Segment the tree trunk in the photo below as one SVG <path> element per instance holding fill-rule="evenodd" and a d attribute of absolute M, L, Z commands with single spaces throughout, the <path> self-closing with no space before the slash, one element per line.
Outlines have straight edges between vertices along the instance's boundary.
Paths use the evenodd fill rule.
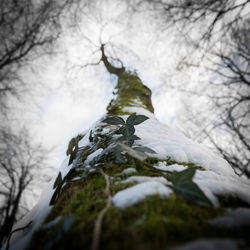
<path fill-rule="evenodd" d="M 90 249 L 95 250 L 140 249 L 144 250 L 167 249 L 185 244 L 191 244 L 191 249 L 204 249 L 208 245 L 213 249 L 227 249 L 231 246 L 236 248 L 237 244 L 246 244 L 249 248 L 249 239 L 244 227 L 250 227 L 241 220 L 233 220 L 237 213 L 245 212 L 245 216 L 250 216 L 249 209 L 235 209 L 243 206 L 248 207 L 250 203 L 249 186 L 249 181 L 239 178 L 224 160 L 215 155 L 203 146 L 189 140 L 179 133 L 157 121 L 154 116 L 154 111 L 151 101 L 151 91 L 142 82 L 135 72 L 126 71 L 124 67 L 118 68 L 111 65 L 102 49 L 102 60 L 108 71 L 117 75 L 118 79 L 115 96 L 107 108 L 107 113 L 106 117 L 97 122 L 85 135 L 79 135 L 71 141 L 67 152 L 69 156 L 62 166 L 58 175 L 52 182 L 38 204 L 23 221 L 16 225 L 15 229 L 22 227 L 32 221 L 30 228 L 12 235 L 11 249 Z M 216 217 L 225 215 L 231 217 L 231 223 L 223 223 Z M 129 121 L 125 119 L 130 115 Z"/>

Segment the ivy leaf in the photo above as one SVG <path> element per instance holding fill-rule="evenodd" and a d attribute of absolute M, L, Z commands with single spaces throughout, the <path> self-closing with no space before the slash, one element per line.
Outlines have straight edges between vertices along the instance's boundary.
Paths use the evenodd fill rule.
<path fill-rule="evenodd" d="M 62 183 L 62 176 L 60 171 L 57 177 L 53 186 L 53 190 L 54 189 Z"/>
<path fill-rule="evenodd" d="M 64 178 L 64 180 L 68 181 L 71 180 L 72 176 L 75 172 L 75 168 L 71 168 Z"/>
<path fill-rule="evenodd" d="M 68 164 L 68 166 L 72 164 L 73 161 L 76 157 L 78 149 L 78 144 L 77 144 L 74 149 L 75 150 L 71 152 Z"/>
<path fill-rule="evenodd" d="M 119 132 L 127 138 L 128 137 L 134 134 L 135 130 L 134 126 L 130 124 L 126 124 L 126 125 L 121 127 L 119 130 Z"/>
<path fill-rule="evenodd" d="M 89 134 L 89 141 L 92 142 L 93 142 L 92 129 Z"/>
<path fill-rule="evenodd" d="M 132 135 L 127 138 L 127 143 L 129 147 L 130 145 L 130 148 L 133 144 L 135 140 L 139 140 L 140 138 L 139 137 L 135 135 Z"/>
<path fill-rule="evenodd" d="M 116 140 L 119 141 L 126 141 L 126 144 L 130 146 L 130 148 L 133 144 L 135 140 L 139 140 L 140 138 L 137 136 L 133 134 L 131 134 L 134 130 L 133 131 L 132 127 L 127 130 L 126 131 L 126 127 L 123 127 L 120 129 L 122 132 L 123 133 L 126 135 L 123 135 Z"/>
<path fill-rule="evenodd" d="M 73 149 L 76 144 L 76 139 L 74 138 L 72 138 L 69 143 L 68 146 L 66 153 L 67 156 L 71 154 Z"/>
<path fill-rule="evenodd" d="M 103 122 L 114 125 L 125 125 L 125 120 L 124 122 L 123 118 L 116 116 L 112 116 L 110 117 L 109 117 L 103 120 L 102 122 Z"/>
<path fill-rule="evenodd" d="M 61 190 L 62 185 L 58 185 L 55 191 L 54 192 L 49 204 L 50 205 L 54 205 L 56 202 L 59 196 L 59 194 Z"/>
<path fill-rule="evenodd" d="M 183 199 L 188 200 L 186 201 L 198 203 L 205 205 L 212 205 L 211 201 L 210 201 L 196 183 L 193 182 L 193 177 L 197 168 L 193 167 L 192 167 L 180 172 L 173 171 L 171 179 L 173 186 L 168 186 L 173 189 L 175 193 L 183 197 Z"/>
<path fill-rule="evenodd" d="M 149 118 L 143 115 L 136 115 L 136 113 L 131 114 L 128 118 L 127 117 L 126 124 L 137 125 L 143 122 L 148 119 L 149 119 Z"/>
<path fill-rule="evenodd" d="M 181 196 L 186 200 L 190 202 L 194 202 L 199 203 L 202 205 L 212 205 L 211 201 L 207 198 L 203 192 L 198 186 L 196 183 L 192 182 L 185 182 L 187 183 L 182 183 L 176 186 L 175 185 L 172 187 L 175 193 Z"/>
<path fill-rule="evenodd" d="M 136 116 L 136 113 L 132 113 L 128 118 L 127 117 L 126 124 L 129 124 L 134 125 L 134 121 Z"/>
<path fill-rule="evenodd" d="M 184 170 L 180 172 L 175 171 L 172 173 L 172 177 L 171 178 L 172 182 L 174 185 L 178 185 L 182 183 L 188 182 L 192 182 L 192 179 L 195 173 L 196 169 L 195 167 L 191 167 L 189 168 Z"/>
<path fill-rule="evenodd" d="M 115 161 L 116 163 L 121 164 L 126 162 L 126 160 L 123 154 L 122 153 L 122 148 L 119 144 L 115 147 L 114 148 L 112 152 L 113 157 L 114 155 Z"/>

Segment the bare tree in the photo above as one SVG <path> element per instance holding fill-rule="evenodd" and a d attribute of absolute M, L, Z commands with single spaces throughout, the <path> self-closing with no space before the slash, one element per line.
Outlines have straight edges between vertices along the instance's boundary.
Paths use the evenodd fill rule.
<path fill-rule="evenodd" d="M 24 192 L 34 179 L 35 172 L 45 166 L 45 161 L 47 158 L 47 152 L 39 145 L 32 145 L 27 130 L 19 131 L 18 136 L 15 136 L 12 131 L 4 129 L 0 131 L 0 177 L 1 175 L 0 184 L 0 198 L 1 204 L 0 211 L 1 215 L 0 220 L 0 246 L 11 231 L 13 225 L 22 210 L 20 204 L 23 192 Z"/>
<path fill-rule="evenodd" d="M 210 83 L 211 83 L 213 91 L 209 97 L 215 110 L 218 109 L 218 120 L 213 122 L 213 126 L 211 126 L 210 131 L 219 127 L 228 135 L 229 141 L 234 142 L 227 145 L 223 145 L 205 129 L 205 132 L 210 140 L 216 148 L 239 174 L 245 174 L 250 178 L 250 136 L 250 56 L 250 19 L 247 19 L 242 25 L 236 29 L 232 29 L 229 39 L 227 39 L 225 49 L 213 53 L 215 60 L 213 68 L 208 68 L 214 76 Z"/>
<path fill-rule="evenodd" d="M 204 46 L 204 43 L 209 44 L 209 49 L 213 44 L 210 42 L 215 42 L 219 40 L 229 32 L 242 23 L 250 15 L 249 8 L 250 1 L 248 0 L 241 1 L 233 0 L 206 0 L 202 1 L 192 0 L 168 0 L 166 1 L 162 0 L 142 1 L 138 0 L 136 5 L 140 7 L 143 6 L 147 3 L 146 8 L 150 7 L 155 12 L 162 17 L 165 22 L 164 27 L 168 27 L 165 23 L 173 25 L 175 24 L 185 29 L 180 29 L 182 33 L 190 37 L 194 31 L 196 36 L 191 38 L 192 40 L 198 48 L 200 45 Z M 196 29 L 202 27 L 197 31 Z"/>
<path fill-rule="evenodd" d="M 40 55 L 45 51 L 48 52 L 48 48 L 58 37 L 60 33 L 60 25 L 59 18 L 68 2 L 67 0 L 60 1 L 52 0 L 41 1 L 27 0 L 22 0 L 18 1 L 14 0 L 2 0 L 0 3 L 0 66 L 0 102 L 1 112 L 6 111 L 7 105 L 6 99 L 10 94 L 19 97 L 24 90 L 28 88 L 26 82 L 20 77 L 19 73 L 21 68 L 27 65 L 35 56 Z"/>
<path fill-rule="evenodd" d="M 213 146 L 231 165 L 238 174 L 244 174 L 250 177 L 250 140 L 249 136 L 250 132 L 250 66 L 249 62 L 250 56 L 250 23 L 249 0 L 242 1 L 230 0 L 207 0 L 203 1 L 189 0 L 166 1 L 158 0 L 151 1 L 139 1 L 139 6 L 151 6 L 153 11 L 160 15 L 163 20 L 163 27 L 172 27 L 179 28 L 180 34 L 184 36 L 189 45 L 193 48 L 194 54 L 203 55 L 203 60 L 209 63 L 195 62 L 191 54 L 186 55 L 179 65 L 200 68 L 205 68 L 204 74 L 210 75 L 209 83 L 205 93 L 201 90 L 198 89 L 186 91 L 187 95 L 205 96 L 207 101 L 202 108 L 202 112 L 212 114 L 212 117 L 204 117 L 200 119 L 201 110 L 193 111 L 189 110 L 186 119 L 190 123 L 188 134 L 192 136 L 192 125 L 195 132 L 195 140 L 199 134 L 200 140 L 209 140 Z M 185 92 L 186 86 L 181 85 L 175 88 Z"/>
<path fill-rule="evenodd" d="M 36 174 L 36 170 L 43 167 L 45 160 L 48 156 L 47 152 L 40 146 L 34 145 L 28 131 L 24 129 L 18 130 L 17 126 L 18 122 L 14 122 L 16 127 L 12 128 L 12 123 L 8 120 L 10 111 L 9 102 L 9 97 L 21 98 L 23 93 L 32 87 L 25 81 L 20 72 L 23 68 L 30 64 L 34 59 L 46 53 L 50 53 L 53 43 L 60 36 L 60 17 L 65 9 L 70 4 L 69 0 L 58 1 L 54 0 L 37 1 L 31 0 L 2 0 L 0 3 L 0 99 L 0 117 L 1 121 L 0 130 L 0 226 L 0 247 L 3 242 L 11 231 L 14 222 L 27 211 L 27 207 L 22 196 L 32 182 Z M 11 119 L 16 119 L 12 115 Z"/>

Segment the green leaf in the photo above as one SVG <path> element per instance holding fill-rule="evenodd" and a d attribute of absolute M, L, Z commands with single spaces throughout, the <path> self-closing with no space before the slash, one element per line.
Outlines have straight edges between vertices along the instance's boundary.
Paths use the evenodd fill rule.
<path fill-rule="evenodd" d="M 66 153 L 66 155 L 70 155 L 72 152 L 73 148 L 76 144 L 76 139 L 74 138 L 72 138 L 69 143 L 68 146 Z"/>
<path fill-rule="evenodd" d="M 123 154 L 122 153 L 122 149 L 120 145 L 119 144 L 113 149 L 112 153 L 115 159 L 115 163 L 121 164 L 126 162 L 126 160 Z"/>
<path fill-rule="evenodd" d="M 137 125 L 143 122 L 148 119 L 149 119 L 149 118 L 143 115 L 136 115 L 136 113 L 131 114 L 128 118 L 127 117 L 126 124 Z"/>
<path fill-rule="evenodd" d="M 210 201 L 199 187 L 197 184 L 192 181 L 194 175 L 197 168 L 193 167 L 192 167 L 180 172 L 173 171 L 171 179 L 172 180 L 173 186 L 171 186 L 167 185 L 172 188 L 176 194 L 177 194 L 181 196 L 186 200 L 190 202 L 193 202 L 198 203 L 204 205 L 212 205 L 211 201 Z"/>
<path fill-rule="evenodd" d="M 67 181 L 71 180 L 73 175 L 75 172 L 76 171 L 75 168 L 71 168 L 64 178 L 64 182 L 66 180 Z"/>
<path fill-rule="evenodd" d="M 204 205 L 212 205 L 211 201 L 207 198 L 203 192 L 198 186 L 196 183 L 192 182 L 185 182 L 187 183 L 182 183 L 178 185 L 175 185 L 172 187 L 175 193 L 183 197 L 186 201 L 198 203 Z"/>
<path fill-rule="evenodd" d="M 180 172 L 173 171 L 171 179 L 174 185 L 179 185 L 180 183 L 191 182 L 196 170 L 196 168 L 192 167 L 189 168 Z"/>
<path fill-rule="evenodd" d="M 134 121 L 136 116 L 136 113 L 132 113 L 128 118 L 127 117 L 126 124 L 129 124 L 134 125 Z"/>
<path fill-rule="evenodd" d="M 140 140 L 141 138 L 135 135 L 132 135 L 133 139 L 136 140 Z"/>
<path fill-rule="evenodd" d="M 52 198 L 51 198 L 49 206 L 50 205 L 54 205 L 56 202 L 59 196 L 60 190 L 61 192 L 61 187 L 63 186 L 60 185 L 59 184 L 53 194 Z"/>
<path fill-rule="evenodd" d="M 92 129 L 89 134 L 89 141 L 92 142 L 93 142 Z"/>
<path fill-rule="evenodd" d="M 111 116 L 113 117 L 109 117 L 103 120 L 102 122 L 103 122 L 114 125 L 125 125 L 125 120 L 124 122 L 123 118 L 116 116 Z"/>
<path fill-rule="evenodd" d="M 62 176 L 60 171 L 57 177 L 53 186 L 53 190 L 54 189 L 59 185 L 62 183 Z"/>
<path fill-rule="evenodd" d="M 119 132 L 127 138 L 128 137 L 134 134 L 135 130 L 134 126 L 130 124 L 126 124 L 126 125 L 121 127 L 119 130 Z"/>
<path fill-rule="evenodd" d="M 123 135 L 116 140 L 119 141 L 126 141 L 127 145 L 132 146 L 135 140 L 139 140 L 140 138 L 138 136 L 134 135 L 135 130 L 133 125 L 127 124 L 126 125 L 121 127 L 119 131 Z"/>
<path fill-rule="evenodd" d="M 135 140 L 139 140 L 140 138 L 139 137 L 135 135 L 132 135 L 127 138 L 127 143 L 129 147 L 130 145 L 130 148 L 133 144 Z"/>

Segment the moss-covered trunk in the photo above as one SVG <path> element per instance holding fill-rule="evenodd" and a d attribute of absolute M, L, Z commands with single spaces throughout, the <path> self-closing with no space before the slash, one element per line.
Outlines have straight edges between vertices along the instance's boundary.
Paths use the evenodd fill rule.
<path fill-rule="evenodd" d="M 245 229 L 240 229 L 219 227 L 209 223 L 212 219 L 225 213 L 225 207 L 248 206 L 235 195 L 218 195 L 221 206 L 206 206 L 193 202 L 188 201 L 181 196 L 174 193 L 166 194 L 157 191 L 140 198 L 140 187 L 137 191 L 131 188 L 141 185 L 143 193 L 143 182 L 146 190 L 146 181 L 151 180 L 151 186 L 155 185 L 157 190 L 159 183 L 170 190 L 165 183 L 171 183 L 171 171 L 165 171 L 152 167 L 160 163 L 164 163 L 165 167 L 172 166 L 177 163 L 187 169 L 196 167 L 201 171 L 207 171 L 203 167 L 191 162 L 179 162 L 173 157 L 160 158 L 147 147 L 148 153 L 142 153 L 139 157 L 133 154 L 140 144 L 140 138 L 135 139 L 134 143 L 137 147 L 132 148 L 132 152 L 124 151 L 116 147 L 114 138 L 119 138 L 122 124 L 111 125 L 104 122 L 99 122 L 85 135 L 80 135 L 73 139 L 69 145 L 69 165 L 66 174 L 59 173 L 53 187 L 53 195 L 50 201 L 51 209 L 42 223 L 34 233 L 26 249 L 100 249 L 104 250 L 131 249 L 168 249 L 193 240 L 208 238 L 215 238 L 224 240 L 230 238 L 243 239 L 249 247 L 249 239 Z M 125 120 L 131 113 L 142 111 L 152 117 L 154 112 L 151 100 L 151 90 L 144 85 L 136 73 L 126 71 L 122 66 L 120 71 L 110 72 L 117 74 L 118 78 L 114 99 L 110 103 L 107 109 L 107 117 L 119 116 Z M 118 204 L 114 198 L 121 190 L 131 190 L 131 195 L 126 204 Z M 142 179 L 142 182 L 134 176 L 147 177 L 157 177 L 154 179 Z M 133 200 L 133 194 L 139 198 Z M 107 66 L 103 59 L 106 67 L 114 67 L 111 65 Z"/>

